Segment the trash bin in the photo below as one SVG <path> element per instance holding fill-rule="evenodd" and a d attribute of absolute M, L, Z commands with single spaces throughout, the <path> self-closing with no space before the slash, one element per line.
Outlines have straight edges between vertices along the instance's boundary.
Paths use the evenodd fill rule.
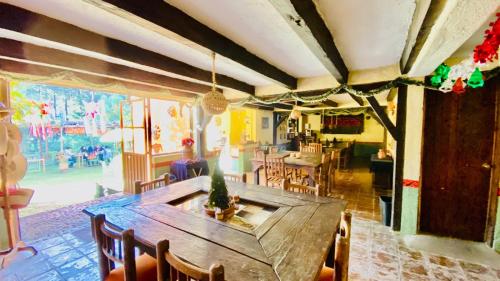
<path fill-rule="evenodd" d="M 391 225 L 392 205 L 392 197 L 388 196 L 380 196 L 379 199 L 379 203 L 382 221 L 381 221 L 384 225 L 389 226 Z"/>

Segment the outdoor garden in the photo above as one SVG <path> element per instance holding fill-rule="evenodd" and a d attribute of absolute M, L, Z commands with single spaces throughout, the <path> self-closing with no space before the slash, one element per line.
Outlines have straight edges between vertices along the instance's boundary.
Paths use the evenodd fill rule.
<path fill-rule="evenodd" d="M 126 100 L 127 96 L 80 89 L 18 82 L 11 82 L 11 103 L 15 111 L 13 122 L 20 128 L 23 137 L 21 148 L 28 161 L 28 173 L 19 184 L 23 187 L 34 189 L 35 193 L 30 205 L 21 211 L 21 216 L 32 214 L 94 199 L 112 193 L 120 192 L 123 188 L 121 159 L 120 102 Z"/>

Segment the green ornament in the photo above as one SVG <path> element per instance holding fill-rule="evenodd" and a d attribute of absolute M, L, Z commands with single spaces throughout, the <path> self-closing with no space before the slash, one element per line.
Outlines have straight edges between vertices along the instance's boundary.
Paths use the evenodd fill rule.
<path fill-rule="evenodd" d="M 434 72 L 435 72 L 435 76 L 441 76 L 442 80 L 444 80 L 448 79 L 448 75 L 450 71 L 451 68 L 445 64 L 444 63 L 439 66 L 438 66 Z"/>
<path fill-rule="evenodd" d="M 434 75 L 431 79 L 431 84 L 436 87 L 439 87 L 442 83 L 443 82 L 442 77 L 438 75 Z"/>
<path fill-rule="evenodd" d="M 474 72 L 472 73 L 467 82 L 467 85 L 473 88 L 483 87 L 484 85 L 483 75 L 479 69 L 480 68 L 475 68 Z"/>

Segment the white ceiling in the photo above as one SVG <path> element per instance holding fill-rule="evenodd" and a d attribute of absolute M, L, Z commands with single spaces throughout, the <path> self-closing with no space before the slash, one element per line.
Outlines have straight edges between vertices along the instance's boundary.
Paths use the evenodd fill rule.
<path fill-rule="evenodd" d="M 211 62 L 209 54 L 201 52 L 196 48 L 192 48 L 178 41 L 160 34 L 127 19 L 119 16 L 93 4 L 93 0 L 74 0 L 70 1 L 62 0 L 46 0 L 42 1 L 20 0 L 5 0 L 5 2 L 63 21 L 102 35 L 120 40 L 170 57 L 187 63 L 194 66 L 207 70 L 211 70 Z M 243 81 L 253 85 L 267 85 L 271 83 L 268 79 L 250 69 L 220 57 L 216 61 L 217 72 Z M 94 1 L 99 4 L 102 1 Z"/>
<path fill-rule="evenodd" d="M 405 46 L 407 36 L 415 8 L 415 0 L 314 0 L 320 12 L 332 34 L 336 45 L 349 70 L 358 70 L 369 69 L 398 64 Z"/>
<path fill-rule="evenodd" d="M 192 17 L 245 48 L 252 53 L 294 77 L 318 81 L 317 77 L 329 76 L 328 72 L 284 18 L 268 0 L 164 0 L 188 14 Z M 415 0 L 313 0 L 334 38 L 337 47 L 349 71 L 372 69 L 398 65 L 405 47 L 411 22 L 416 8 Z M 209 50 L 142 19 L 98 0 L 46 0 L 42 1 L 24 0 L 0 0 L 80 27 L 105 36 L 121 40 L 140 47 L 178 60 L 202 69 L 211 70 L 210 50 Z M 217 56 L 217 72 L 253 85 L 271 89 L 276 84 L 270 79 L 225 57 Z M 75 48 L 7 32 L 0 30 L 0 37 L 5 37 L 68 51 L 168 76 L 179 76 L 161 70 L 124 61 Z M 482 30 L 477 33 L 455 52 L 455 56 L 472 52 L 471 48 L 481 40 Z M 354 103 L 347 94 L 331 98 L 342 105 Z M 179 77 L 188 81 L 191 78 Z"/>
<path fill-rule="evenodd" d="M 170 4 L 180 9 L 187 14 L 238 44 L 243 46 L 252 53 L 272 64 L 291 75 L 298 78 L 320 76 L 328 74 L 328 72 L 320 62 L 306 46 L 268 0 L 182 0 L 165 0 Z"/>

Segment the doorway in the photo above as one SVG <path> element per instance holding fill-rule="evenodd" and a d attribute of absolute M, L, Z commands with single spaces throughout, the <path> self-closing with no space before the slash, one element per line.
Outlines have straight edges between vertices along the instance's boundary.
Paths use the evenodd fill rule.
<path fill-rule="evenodd" d="M 425 101 L 424 138 L 422 169 L 422 185 L 420 205 L 420 231 L 438 235 L 468 240 L 485 241 L 485 234 L 492 192 L 492 188 L 497 188 L 491 184 L 493 153 L 496 123 L 496 110 L 498 99 L 498 78 L 487 82 L 484 88 L 474 89 L 467 88 L 467 92 L 461 95 L 425 90 Z"/>

